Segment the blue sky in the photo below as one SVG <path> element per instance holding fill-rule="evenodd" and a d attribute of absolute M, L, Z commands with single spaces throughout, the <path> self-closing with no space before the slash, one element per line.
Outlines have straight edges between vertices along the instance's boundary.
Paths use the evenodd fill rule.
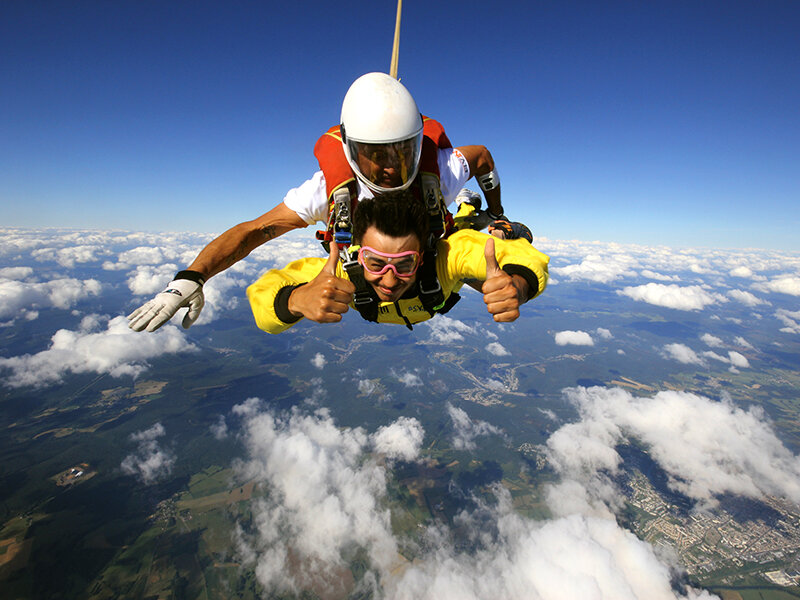
<path fill-rule="evenodd" d="M 800 35 L 800 3 L 790 1 L 566 2 L 497 3 L 405 0 L 398 72 L 423 112 L 441 120 L 455 145 L 486 144 L 499 164 L 508 216 L 526 222 L 538 237 L 666 245 L 800 250 Z M 43 2 L 10 0 L 0 4 L 0 221 L 5 226 L 51 226 L 216 232 L 268 210 L 316 170 L 312 147 L 319 133 L 338 121 L 340 103 L 349 84 L 364 72 L 389 69 L 396 4 L 392 1 L 376 2 Z"/>

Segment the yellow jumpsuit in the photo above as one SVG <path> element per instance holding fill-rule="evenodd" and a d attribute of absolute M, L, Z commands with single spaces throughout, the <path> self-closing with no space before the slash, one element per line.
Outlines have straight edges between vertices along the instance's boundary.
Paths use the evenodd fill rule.
<path fill-rule="evenodd" d="M 282 288 L 309 282 L 317 276 L 326 262 L 326 258 L 310 257 L 294 261 L 284 268 L 269 271 L 247 288 L 247 293 L 258 328 L 274 334 L 283 332 L 296 322 L 286 322 L 279 317 L 276 308 L 276 298 Z M 465 228 L 438 242 L 436 270 L 445 299 L 461 288 L 465 280 L 485 280 L 486 272 L 484 248 L 490 235 Z M 547 285 L 549 257 L 537 250 L 526 240 L 504 240 L 493 238 L 495 242 L 495 252 L 499 266 L 508 273 L 522 275 L 529 284 L 529 299 L 541 293 Z M 432 315 L 426 310 L 418 296 L 418 289 L 416 283 L 405 296 L 396 302 L 379 302 L 378 323 L 415 324 L 430 319 Z M 335 275 L 345 279 L 349 278 L 339 262 Z"/>

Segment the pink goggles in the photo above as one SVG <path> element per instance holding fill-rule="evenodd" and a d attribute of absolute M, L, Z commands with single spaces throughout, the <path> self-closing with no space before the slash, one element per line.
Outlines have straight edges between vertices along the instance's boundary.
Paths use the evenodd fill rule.
<path fill-rule="evenodd" d="M 358 255 L 359 261 L 367 272 L 374 275 L 383 275 L 390 269 L 394 272 L 397 277 L 406 278 L 413 276 L 421 263 L 421 254 L 417 251 L 407 251 L 395 254 L 384 253 L 367 246 L 364 246 L 359 249 Z"/>

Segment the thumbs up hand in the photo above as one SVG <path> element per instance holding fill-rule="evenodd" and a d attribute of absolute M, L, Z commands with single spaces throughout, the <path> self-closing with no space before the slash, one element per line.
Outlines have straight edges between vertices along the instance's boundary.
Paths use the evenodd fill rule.
<path fill-rule="evenodd" d="M 527 298 L 527 283 L 522 277 L 515 275 L 510 275 L 500 268 L 495 255 L 495 239 L 491 237 L 487 240 L 484 250 L 484 254 L 486 262 L 486 278 L 482 286 L 482 290 L 487 309 L 496 322 L 510 322 L 515 320 L 520 316 L 519 307 Z"/>
<path fill-rule="evenodd" d="M 339 253 L 338 245 L 334 242 L 330 246 L 330 254 L 320 273 L 311 281 L 293 290 L 288 300 L 288 308 L 293 315 L 298 317 L 302 316 L 319 323 L 329 323 L 342 321 L 341 315 L 349 310 L 349 302 L 352 301 L 355 290 L 354 284 L 348 280 L 336 276 L 336 265 L 338 261 Z"/>

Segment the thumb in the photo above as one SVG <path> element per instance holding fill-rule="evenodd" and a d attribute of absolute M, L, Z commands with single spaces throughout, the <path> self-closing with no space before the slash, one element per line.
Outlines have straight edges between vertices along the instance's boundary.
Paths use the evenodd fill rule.
<path fill-rule="evenodd" d="M 501 271 L 495 255 L 495 242 L 493 237 L 489 237 L 484 248 L 484 253 L 486 264 L 486 280 L 496 276 Z"/>
<path fill-rule="evenodd" d="M 330 275 L 336 275 L 336 266 L 339 259 L 339 249 L 338 245 L 334 240 L 330 244 L 330 250 L 328 259 L 323 267 L 321 272 L 326 273 Z"/>
<path fill-rule="evenodd" d="M 189 309 L 182 322 L 182 326 L 186 329 L 191 327 L 199 317 L 204 305 L 204 295 L 201 287 L 197 294 L 189 301 Z"/>

